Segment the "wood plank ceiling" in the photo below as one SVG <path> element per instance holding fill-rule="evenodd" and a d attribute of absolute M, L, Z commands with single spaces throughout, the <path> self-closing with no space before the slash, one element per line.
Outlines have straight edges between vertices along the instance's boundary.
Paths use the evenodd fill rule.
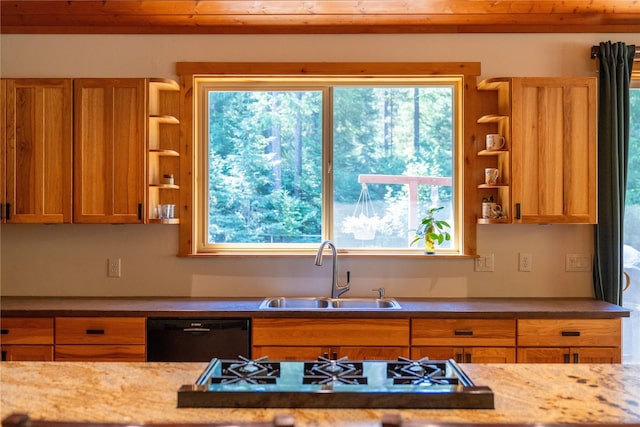
<path fill-rule="evenodd" d="M 511 1 L 491 0 L 322 0 L 308 1 L 286 0 L 204 0 L 194 1 L 148 0 L 140 1 L 118 0 L 48 0 L 43 1 L 23 0 L 0 0 L 0 32 L 7 34 L 98 34 L 264 34 L 289 33 L 317 34 L 330 33 L 515 33 L 610 32 L 640 32 L 640 0 L 515 0 Z"/>

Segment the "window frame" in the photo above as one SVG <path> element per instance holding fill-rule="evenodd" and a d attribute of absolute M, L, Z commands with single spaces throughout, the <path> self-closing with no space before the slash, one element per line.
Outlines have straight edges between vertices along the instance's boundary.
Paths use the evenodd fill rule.
<path fill-rule="evenodd" d="M 267 77 L 277 78 L 279 87 L 291 87 L 318 88 L 312 83 L 325 81 L 362 83 L 362 78 L 379 79 L 375 84 L 384 84 L 384 80 L 394 79 L 396 84 L 400 84 L 398 80 L 422 82 L 429 79 L 451 80 L 459 78 L 459 85 L 454 102 L 459 104 L 460 117 L 454 124 L 454 135 L 460 133 L 461 144 L 454 144 L 454 148 L 462 151 L 454 156 L 455 184 L 460 199 L 456 207 L 456 219 L 458 226 L 458 247 L 456 251 L 444 251 L 429 257 L 471 257 L 475 255 L 475 228 L 477 209 L 470 207 L 478 204 L 476 191 L 468 191 L 475 186 L 470 178 L 475 156 L 473 149 L 475 127 L 474 112 L 477 108 L 476 78 L 480 73 L 480 63 L 318 63 L 306 64 L 284 63 L 177 63 L 177 71 L 181 78 L 182 92 L 181 134 L 184 151 L 181 155 L 181 207 L 179 247 L 178 255 L 183 256 L 296 256 L 300 255 L 307 256 L 317 250 L 317 244 L 289 244 L 285 247 L 262 247 L 244 244 L 242 248 L 229 244 L 213 249 L 201 250 L 201 236 L 197 212 L 204 212 L 203 207 L 199 205 L 198 188 L 198 133 L 203 128 L 197 115 L 199 86 L 197 79 L 212 78 L 223 78 L 231 84 L 259 82 Z M 381 256 L 426 257 L 421 251 L 416 249 L 348 250 L 339 248 L 341 254 L 363 256 Z M 328 150 L 323 150 L 322 168 L 325 179 L 322 185 L 332 185 L 331 174 L 326 174 Z M 323 234 L 332 228 L 332 212 L 322 218 Z M 324 140 L 331 134 L 332 119 L 325 117 L 323 135 Z M 333 197 L 330 192 L 323 192 L 323 198 Z M 323 199 L 323 212 L 327 212 L 327 202 Z M 325 108 L 324 113 L 331 110 Z"/>

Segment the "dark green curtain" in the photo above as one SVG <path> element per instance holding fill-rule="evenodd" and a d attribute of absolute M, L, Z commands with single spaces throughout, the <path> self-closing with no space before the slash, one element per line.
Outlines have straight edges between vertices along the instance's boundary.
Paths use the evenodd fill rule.
<path fill-rule="evenodd" d="M 629 141 L 629 93 L 635 46 L 627 46 L 623 43 L 602 42 L 595 53 L 599 64 L 598 87 L 598 223 L 595 230 L 594 285 L 596 298 L 618 305 L 622 305 L 623 243 L 624 210 L 627 176 L 627 164 Z"/>

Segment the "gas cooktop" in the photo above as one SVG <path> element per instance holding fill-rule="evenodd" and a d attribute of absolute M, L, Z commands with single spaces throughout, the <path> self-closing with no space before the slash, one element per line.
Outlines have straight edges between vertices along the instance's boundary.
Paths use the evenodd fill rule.
<path fill-rule="evenodd" d="M 476 386 L 453 360 L 412 360 L 401 358 L 395 361 L 368 360 L 364 361 L 351 361 L 347 358 L 329 358 L 325 355 L 314 361 L 271 361 L 266 357 L 253 360 L 241 357 L 236 360 L 212 359 L 207 367 L 194 384 L 184 385 L 178 391 L 178 407 L 213 407 L 280 408 L 396 408 L 400 409 L 421 408 L 494 409 L 494 396 L 492 390 L 485 386 Z"/>

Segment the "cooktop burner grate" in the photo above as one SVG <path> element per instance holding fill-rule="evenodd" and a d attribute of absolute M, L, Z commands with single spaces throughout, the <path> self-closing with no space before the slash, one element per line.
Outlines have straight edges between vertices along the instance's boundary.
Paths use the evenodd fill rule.
<path fill-rule="evenodd" d="M 416 361 L 401 357 L 399 357 L 397 362 L 388 362 L 387 377 L 393 379 L 394 384 L 418 384 L 428 386 L 436 384 L 443 385 L 451 385 L 459 384 L 458 378 L 447 373 L 446 365 L 446 361 L 431 361 L 427 357 Z"/>
<path fill-rule="evenodd" d="M 210 378 L 211 383 L 216 384 L 231 384 L 243 382 L 253 384 L 276 384 L 280 373 L 280 364 L 277 362 L 269 362 L 267 356 L 253 361 L 242 356 L 239 356 L 239 360 L 225 360 L 221 361 L 221 374 Z"/>
<path fill-rule="evenodd" d="M 358 384 L 367 384 L 367 377 L 363 376 L 363 362 L 349 362 L 348 358 L 344 357 L 340 359 L 335 360 L 324 357 L 318 357 L 318 361 L 314 362 L 304 362 L 304 369 L 303 384 L 326 384 L 335 382 L 345 384 L 357 385 Z"/>
<path fill-rule="evenodd" d="M 243 358 L 236 360 L 222 360 L 214 358 L 194 384 L 183 385 L 178 392 L 178 407 L 317 408 L 447 408 L 493 409 L 494 405 L 494 395 L 490 388 L 485 386 L 476 386 L 453 360 L 412 360 L 399 357 L 397 361 L 370 360 L 360 361 L 351 361 L 346 358 L 332 359 L 325 356 L 313 361 L 270 361 L 265 357 L 254 360 Z"/>

